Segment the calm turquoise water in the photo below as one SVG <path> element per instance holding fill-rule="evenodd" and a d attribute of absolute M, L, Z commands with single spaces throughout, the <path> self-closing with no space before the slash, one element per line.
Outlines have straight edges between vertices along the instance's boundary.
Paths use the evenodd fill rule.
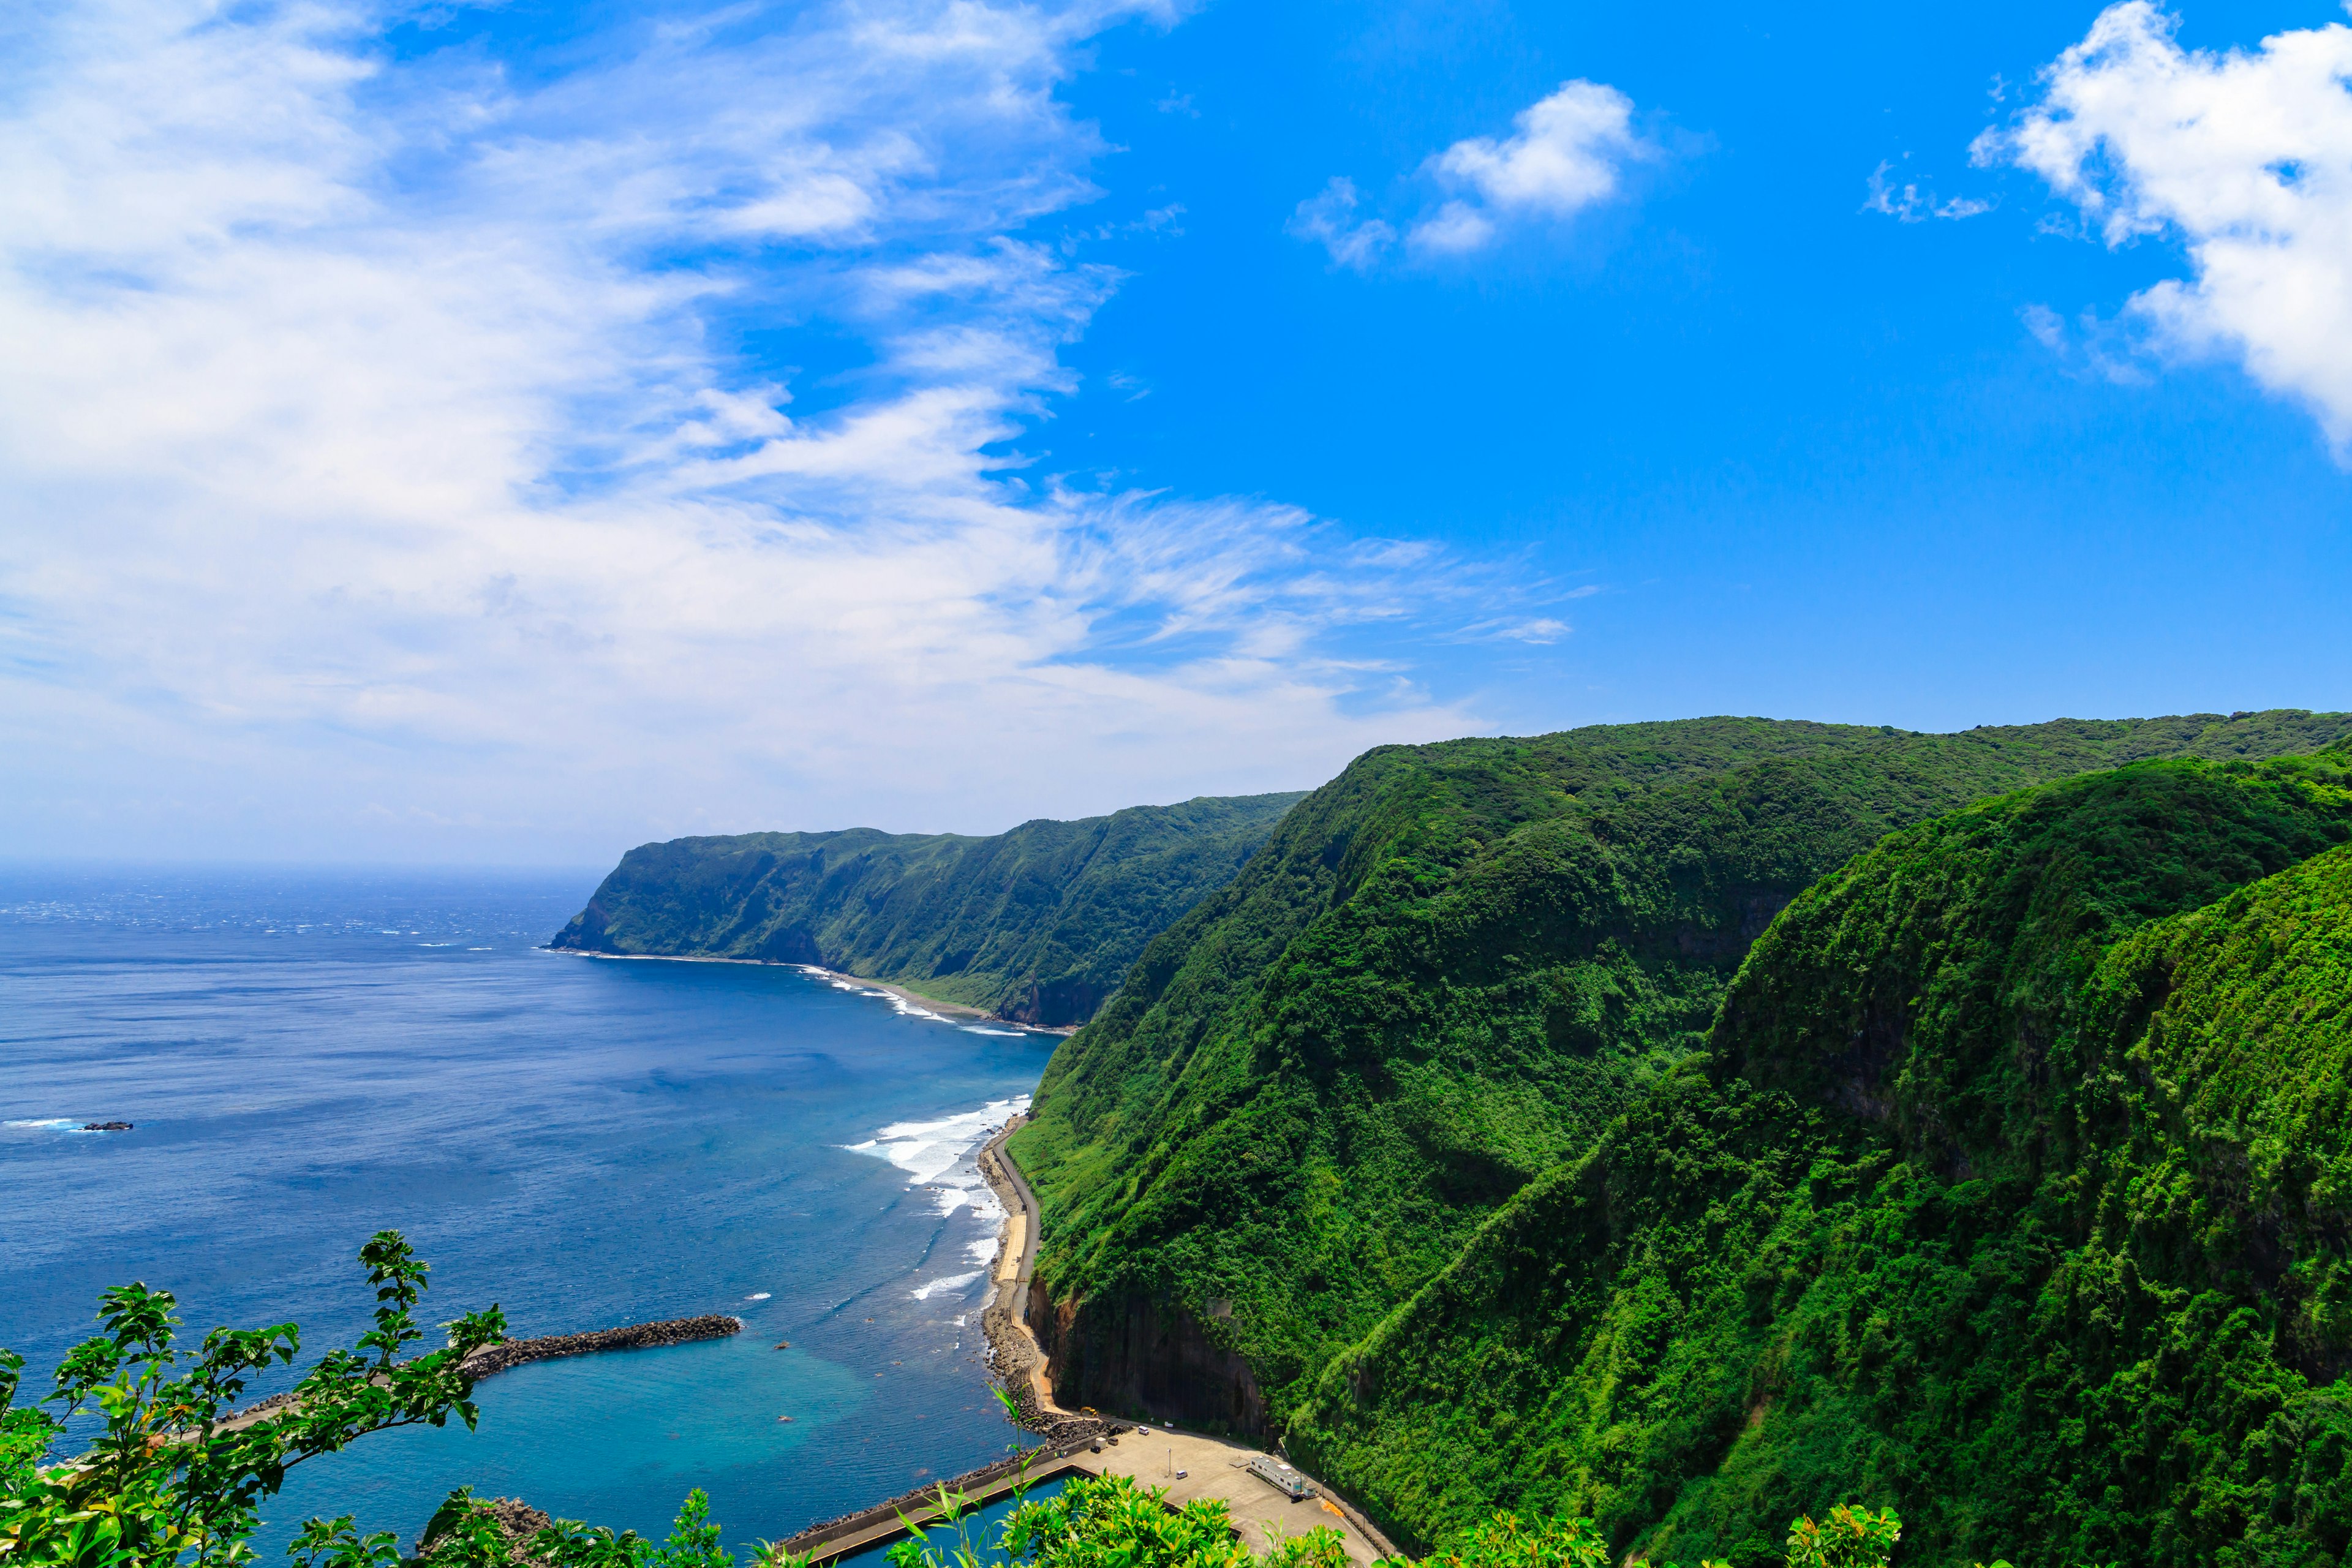
<path fill-rule="evenodd" d="M 905 1015 L 885 998 L 782 967 L 592 961 L 536 951 L 585 900 L 597 874 L 488 877 L 85 872 L 16 868 L 0 878 L 0 1342 L 28 1355 L 28 1384 L 88 1332 L 99 1290 L 132 1278 L 178 1293 L 191 1339 L 211 1325 L 299 1321 L 308 1359 L 362 1331 L 372 1305 L 352 1256 L 375 1228 L 401 1228 L 435 1267 L 425 1321 L 497 1301 L 520 1335 L 711 1312 L 740 1314 L 749 1330 L 724 1342 L 524 1366 L 480 1384 L 481 1429 L 386 1433 L 299 1471 L 268 1510 L 268 1552 L 309 1513 L 348 1511 L 409 1542 L 441 1495 L 461 1482 L 573 1518 L 659 1533 L 689 1488 L 703 1486 L 731 1542 L 772 1537 L 998 1456 L 1017 1437 L 987 1391 L 976 1324 L 995 1210 L 969 1164 L 975 1145 L 1035 1085 L 1054 1039 Z M 109 1118 L 137 1123 L 126 1135 L 66 1130 Z"/>

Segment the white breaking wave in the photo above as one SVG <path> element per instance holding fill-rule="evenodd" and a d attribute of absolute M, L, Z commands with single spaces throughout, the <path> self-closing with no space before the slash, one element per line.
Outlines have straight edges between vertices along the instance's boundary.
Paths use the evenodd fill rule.
<path fill-rule="evenodd" d="M 927 1188 L 939 1214 L 944 1217 L 966 1208 L 983 1231 L 962 1244 L 966 1258 L 977 1267 L 968 1272 L 932 1279 L 909 1293 L 914 1300 L 927 1300 L 935 1293 L 961 1291 L 980 1279 L 997 1247 L 997 1233 L 1006 1215 L 1002 1205 L 979 1171 L 975 1158 L 981 1146 L 1013 1116 L 1027 1110 L 1031 1097 L 1023 1095 L 988 1102 L 976 1110 L 933 1121 L 897 1122 L 882 1128 L 874 1139 L 848 1147 L 851 1151 L 887 1160 L 910 1177 L 908 1187 Z"/>
<path fill-rule="evenodd" d="M 980 1035 L 1010 1037 L 1022 1037 L 1023 1031 L 992 1028 L 976 1026 L 962 1026 L 963 1031 Z"/>
<path fill-rule="evenodd" d="M 35 1129 L 63 1131 L 83 1131 L 83 1124 L 70 1118 L 48 1118 L 45 1119 L 12 1120 L 1 1124 L 10 1128 Z"/>
<path fill-rule="evenodd" d="M 980 1271 L 975 1270 L 960 1275 L 933 1279 L 911 1292 L 912 1299 L 919 1300 L 928 1300 L 933 1294 L 944 1291 L 959 1291 L 970 1286 L 980 1278 Z"/>
<path fill-rule="evenodd" d="M 937 1013 L 927 1009 L 893 992 L 849 978 L 815 965 L 802 964 L 794 966 L 811 976 L 823 979 L 836 990 L 885 1000 L 901 1016 L 919 1017 L 945 1024 L 950 1020 Z"/>
<path fill-rule="evenodd" d="M 942 1184 L 961 1191 L 982 1185 L 976 1169 L 971 1171 L 969 1180 L 954 1179 L 942 1182 L 962 1163 L 1013 1115 L 1026 1110 L 1030 1096 L 1024 1095 L 989 1102 L 978 1110 L 932 1121 L 897 1122 L 881 1129 L 874 1139 L 846 1148 L 882 1158 L 908 1173 L 915 1185 Z"/>

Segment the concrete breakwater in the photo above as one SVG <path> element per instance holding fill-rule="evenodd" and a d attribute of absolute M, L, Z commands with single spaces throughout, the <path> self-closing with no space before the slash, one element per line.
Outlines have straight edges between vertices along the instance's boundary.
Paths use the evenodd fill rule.
<path fill-rule="evenodd" d="M 465 1374 L 478 1380 L 527 1363 L 604 1352 L 652 1348 L 728 1337 L 741 1331 L 744 1323 L 734 1316 L 716 1314 L 637 1324 L 594 1331 L 503 1341 L 474 1352 L 460 1366 Z"/>
<path fill-rule="evenodd" d="M 526 1363 L 602 1352 L 643 1349 L 721 1338 L 740 1332 L 742 1321 L 729 1315 L 707 1315 L 691 1318 L 662 1321 L 586 1332 L 504 1341 L 478 1350 L 461 1363 L 461 1371 L 477 1381 Z M 278 1411 L 290 1409 L 300 1402 L 299 1389 L 272 1394 L 227 1415 L 214 1427 L 218 1431 L 235 1431 Z"/>
<path fill-rule="evenodd" d="M 1088 1445 L 1085 1441 L 1041 1445 L 952 1478 L 931 1483 L 846 1515 L 814 1523 L 782 1544 L 783 1552 L 825 1560 L 899 1532 L 907 1521 L 923 1524 L 939 1512 L 942 1490 L 964 1506 L 975 1506 L 1028 1482 L 1042 1480 L 1065 1469 L 1071 1456 Z"/>

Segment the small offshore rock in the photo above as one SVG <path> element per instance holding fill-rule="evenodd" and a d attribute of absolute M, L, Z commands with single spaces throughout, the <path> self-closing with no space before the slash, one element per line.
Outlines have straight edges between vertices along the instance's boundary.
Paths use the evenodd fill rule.
<path fill-rule="evenodd" d="M 133 1123 L 116 1120 L 85 1124 L 82 1130 L 93 1131 L 118 1131 L 133 1130 Z"/>

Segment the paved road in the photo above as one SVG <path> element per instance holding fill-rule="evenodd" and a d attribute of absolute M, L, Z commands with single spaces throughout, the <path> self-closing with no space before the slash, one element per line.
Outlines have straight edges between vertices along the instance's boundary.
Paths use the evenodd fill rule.
<path fill-rule="evenodd" d="M 1011 1213 L 1019 1216 L 1023 1223 L 1011 1228 L 1017 1231 L 1020 1248 L 1017 1263 L 1008 1281 L 1000 1258 L 995 1271 L 995 1289 L 1011 1324 L 1025 1342 L 1031 1356 L 1028 1374 L 1042 1410 L 1056 1412 L 1046 1373 L 1046 1358 L 1026 1318 L 1040 1234 L 1040 1211 L 1034 1193 L 1004 1147 L 1006 1140 L 1025 1122 L 1026 1117 L 1016 1116 L 982 1148 L 982 1172 L 994 1171 L 1003 1180 L 994 1184 L 1001 1194 L 1011 1198 Z"/>

